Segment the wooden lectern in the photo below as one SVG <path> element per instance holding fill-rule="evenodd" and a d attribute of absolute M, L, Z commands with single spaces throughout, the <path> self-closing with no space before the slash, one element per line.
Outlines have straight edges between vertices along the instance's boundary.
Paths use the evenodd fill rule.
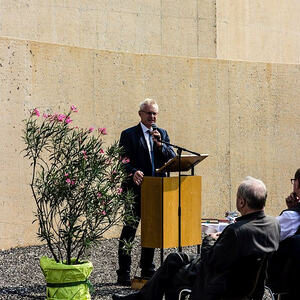
<path fill-rule="evenodd" d="M 144 177 L 141 192 L 142 203 L 141 214 L 141 241 L 142 247 L 160 248 L 163 249 L 172 247 L 197 245 L 201 244 L 201 176 L 180 175 L 180 181 L 178 177 Z M 192 155 L 183 155 L 180 159 L 181 171 L 187 171 L 192 170 L 193 175 L 193 167 L 208 156 L 205 154 L 200 156 Z M 156 172 L 165 172 L 178 171 L 178 155 Z"/>

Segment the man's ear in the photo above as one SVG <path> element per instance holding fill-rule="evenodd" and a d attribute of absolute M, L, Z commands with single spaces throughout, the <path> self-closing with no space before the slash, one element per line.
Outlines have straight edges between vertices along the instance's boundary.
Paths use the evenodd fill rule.
<path fill-rule="evenodd" d="M 246 204 L 246 201 L 242 198 L 241 197 L 237 200 L 239 201 L 239 206 L 240 208 L 244 208 Z"/>

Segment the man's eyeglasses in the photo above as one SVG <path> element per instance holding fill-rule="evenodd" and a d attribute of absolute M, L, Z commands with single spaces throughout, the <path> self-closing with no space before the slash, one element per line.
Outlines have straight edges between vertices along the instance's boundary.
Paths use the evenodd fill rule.
<path fill-rule="evenodd" d="M 295 180 L 294 178 L 292 179 L 291 180 L 291 184 L 294 184 Z"/>
<path fill-rule="evenodd" d="M 154 115 L 152 116 L 156 116 L 159 114 L 156 112 L 147 112 L 142 110 L 140 111 L 148 115 L 149 116 Z"/>

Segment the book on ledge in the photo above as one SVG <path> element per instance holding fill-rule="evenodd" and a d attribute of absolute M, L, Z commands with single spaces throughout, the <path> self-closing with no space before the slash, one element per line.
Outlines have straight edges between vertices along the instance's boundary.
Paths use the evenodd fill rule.
<path fill-rule="evenodd" d="M 207 157 L 208 157 L 208 154 L 202 154 L 198 155 L 181 155 L 180 166 L 181 171 L 188 171 Z M 159 169 L 156 169 L 156 173 L 169 172 L 175 172 L 179 171 L 179 156 L 176 156 L 170 160 L 163 166 Z"/>

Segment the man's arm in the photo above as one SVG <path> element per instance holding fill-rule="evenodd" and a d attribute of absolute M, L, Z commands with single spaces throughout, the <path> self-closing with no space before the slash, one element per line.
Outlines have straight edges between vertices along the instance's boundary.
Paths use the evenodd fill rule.
<path fill-rule="evenodd" d="M 207 255 L 206 261 L 204 263 L 208 265 L 212 265 L 214 269 L 221 273 L 229 269 L 235 263 L 238 256 L 238 239 L 236 233 L 233 228 L 229 227 L 225 228 L 223 232 L 219 236 L 216 242 Z"/>
<path fill-rule="evenodd" d="M 133 149 L 132 150 L 133 144 L 133 142 L 130 137 L 126 131 L 123 131 L 121 134 L 119 145 L 124 148 L 123 149 L 124 153 L 123 153 L 122 157 L 127 159 L 129 160 L 125 162 L 126 173 L 127 172 L 129 176 L 131 174 L 133 182 L 137 185 L 139 185 L 142 183 L 143 177 L 144 176 L 143 172 L 134 167 L 132 163 L 133 156 L 135 155 Z"/>
<path fill-rule="evenodd" d="M 280 226 L 280 241 L 292 236 L 296 233 L 300 226 L 300 215 L 295 211 L 284 211 L 281 215 L 276 218 L 278 219 Z"/>
<path fill-rule="evenodd" d="M 119 142 L 119 146 L 123 148 L 123 152 L 122 157 L 124 158 L 128 158 L 129 160 L 129 161 L 125 163 L 125 167 L 128 174 L 132 174 L 133 175 L 137 170 L 137 169 L 133 167 L 131 160 L 132 160 L 133 152 L 132 147 L 132 143 L 126 131 L 123 131 L 121 134 L 120 140 Z"/>
<path fill-rule="evenodd" d="M 167 145 L 163 143 L 157 143 L 158 154 L 162 156 L 164 161 L 166 162 L 172 158 L 176 156 L 176 155 L 172 147 Z M 155 130 L 159 133 L 159 137 L 158 135 L 154 135 L 154 143 L 156 140 L 155 136 L 156 136 L 160 139 L 168 143 L 170 143 L 170 140 L 167 131 L 163 130 Z"/>
<path fill-rule="evenodd" d="M 191 300 L 198 299 L 203 296 L 203 299 L 218 299 L 226 292 L 226 281 L 230 271 L 231 271 L 238 258 L 238 240 L 235 231 L 231 227 L 227 227 L 220 235 L 218 239 L 213 246 L 209 248 L 206 256 L 202 258 L 202 253 L 201 256 L 201 264 L 200 273 L 192 289 Z"/>

